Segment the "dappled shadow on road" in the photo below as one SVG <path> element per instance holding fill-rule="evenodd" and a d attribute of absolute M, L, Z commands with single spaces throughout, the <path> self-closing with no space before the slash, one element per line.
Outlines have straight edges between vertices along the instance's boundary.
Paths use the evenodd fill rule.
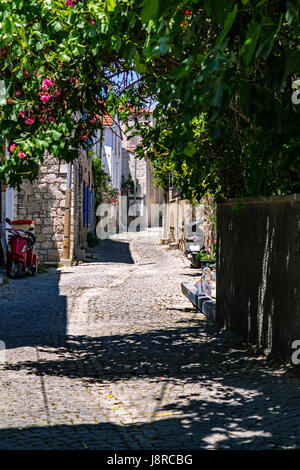
<path fill-rule="evenodd" d="M 65 344 L 67 319 L 67 301 L 65 296 L 60 293 L 59 288 L 61 276 L 60 270 L 32 278 L 26 277 L 15 280 L 10 280 L 8 285 L 1 291 L 0 304 L 0 340 L 5 342 L 6 349 L 10 349 L 25 346 L 57 346 Z M 121 263 L 134 264 L 128 242 L 111 240 L 100 240 L 98 247 L 90 250 L 95 258 L 89 260 L 98 263 Z M 63 275 L 68 274 L 64 270 Z"/>
<path fill-rule="evenodd" d="M 146 436 L 149 447 L 171 449 L 179 448 L 175 436 L 180 436 L 181 448 L 240 448 L 281 448 L 281 446 L 299 447 L 300 443 L 297 414 L 300 391 L 300 382 L 295 378 L 293 390 L 288 393 L 283 379 L 262 360 L 250 355 L 245 345 L 235 346 L 228 340 L 219 337 L 215 326 L 196 320 L 193 325 L 163 330 L 156 330 L 144 333 L 107 336 L 96 338 L 84 336 L 68 337 L 66 347 L 60 347 L 58 353 L 64 355 L 63 359 L 55 359 L 44 362 L 27 362 L 15 365 L 6 364 L 6 369 L 14 370 L 25 369 L 34 374 L 74 377 L 93 385 L 140 379 L 175 385 L 178 384 L 195 385 L 193 394 L 175 396 L 176 400 L 169 399 L 167 404 L 161 404 L 160 413 L 173 415 L 168 419 L 160 419 L 153 422 L 119 426 L 119 433 L 132 433 L 138 442 L 139 436 Z M 92 448 L 102 448 L 98 437 L 100 432 L 104 433 L 108 425 L 102 424 L 98 426 L 85 425 L 68 427 L 68 432 L 81 448 L 79 436 L 82 431 L 92 435 Z M 64 427 L 49 428 L 49 433 L 54 436 L 56 432 L 63 432 Z M 45 352 L 56 355 L 58 351 L 45 348 Z M 281 442 L 278 441 L 278 428 L 281 424 Z M 292 421 L 295 425 L 286 427 L 283 424 Z M 160 444 L 159 436 L 164 436 L 164 444 Z M 4 436 L 7 431 L 0 431 L 0 439 Z M 19 435 L 26 435 L 25 429 Z"/>
<path fill-rule="evenodd" d="M 174 418 L 170 419 L 160 419 L 152 423 L 139 423 L 125 426 L 102 422 L 98 424 L 56 425 L 44 427 L 31 427 L 20 429 L 13 428 L 0 430 L 0 450 L 108 450 L 112 451 L 123 450 L 175 450 L 182 451 L 203 449 L 212 449 L 210 442 L 215 442 L 214 449 L 279 449 L 285 447 L 292 449 L 297 447 L 297 442 L 294 437 L 283 439 L 283 443 L 272 444 L 272 439 L 269 435 L 269 442 L 262 421 L 258 427 L 261 431 L 261 436 L 248 437 L 239 437 L 238 430 L 227 425 L 227 430 L 221 421 L 222 432 L 219 431 L 220 420 L 218 416 L 234 410 L 227 410 L 220 406 L 214 412 L 214 416 L 204 414 L 204 423 L 200 422 L 201 413 L 205 413 L 205 407 L 199 415 L 199 420 Z M 232 426 L 237 423 L 234 412 L 231 421 Z M 246 429 L 238 421 L 240 428 Z M 251 429 L 253 429 L 253 423 L 250 423 Z M 215 438 L 218 432 L 219 438 Z"/>
<path fill-rule="evenodd" d="M 80 336 L 68 336 L 66 344 L 52 350 L 45 348 L 40 351 L 57 353 L 64 358 L 45 362 L 25 362 L 14 365 L 7 364 L 5 368 L 18 370 L 26 368 L 34 373 L 52 374 L 64 376 L 79 377 L 94 377 L 95 379 L 116 381 L 133 377 L 154 377 L 158 376 L 186 378 L 192 380 L 198 380 L 197 375 L 202 370 L 206 370 L 211 364 L 211 359 L 205 357 L 206 353 L 215 354 L 215 337 L 216 326 L 205 324 L 201 321 L 194 321 L 191 326 L 162 330 L 155 330 L 144 333 L 138 333 L 98 337 Z M 93 363 L 92 368 L 87 366 Z"/>
<path fill-rule="evenodd" d="M 9 349 L 26 346 L 56 346 L 65 344 L 66 335 L 67 313 L 67 304 L 66 297 L 59 292 L 60 274 L 59 270 L 51 273 L 40 275 L 34 278 L 27 277 L 20 279 L 10 280 L 8 285 L 2 290 L 0 300 L 0 340 L 4 341 L 7 350 Z"/>
<path fill-rule="evenodd" d="M 99 240 L 99 243 L 96 247 L 87 249 L 86 254 L 94 256 L 89 260 L 95 260 L 99 262 L 106 263 L 118 263 L 135 264 L 131 254 L 129 242 L 123 241 L 118 241 L 110 239 Z"/>

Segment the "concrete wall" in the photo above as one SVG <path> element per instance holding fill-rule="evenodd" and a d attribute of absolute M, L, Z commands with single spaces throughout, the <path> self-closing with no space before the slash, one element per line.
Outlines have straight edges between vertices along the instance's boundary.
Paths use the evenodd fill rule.
<path fill-rule="evenodd" d="M 237 199 L 218 205 L 217 212 L 218 251 L 217 274 L 217 306 L 216 317 L 219 324 L 239 334 L 250 343 L 256 344 L 264 352 L 288 360 L 291 354 L 290 346 L 292 341 L 300 338 L 300 309 L 299 286 L 300 274 L 299 259 L 300 237 L 300 195 L 294 195 L 253 200 L 247 198 L 241 201 L 242 207 L 237 206 Z"/>
<path fill-rule="evenodd" d="M 136 159 L 134 152 L 125 150 L 123 147 L 122 152 L 122 177 L 124 182 L 131 178 L 133 182 L 136 174 L 136 178 L 138 183 L 137 190 L 137 196 L 141 197 L 147 193 L 147 159 Z"/>
<path fill-rule="evenodd" d="M 105 170 L 107 174 L 111 177 L 111 185 L 119 190 L 121 189 L 122 159 L 122 146 L 121 132 L 117 124 L 113 122 L 110 126 L 104 125 L 102 137 L 103 141 L 102 144 L 101 157 L 103 165 L 105 165 Z M 95 156 L 99 156 L 96 145 L 95 148 Z M 101 134 L 99 130 L 98 137 L 99 139 Z"/>
<path fill-rule="evenodd" d="M 216 233 L 214 228 L 212 228 L 211 217 L 215 209 L 211 202 L 206 199 L 202 199 L 200 203 L 195 207 L 190 201 L 181 199 L 180 196 L 172 197 L 172 189 L 169 189 L 168 200 L 169 201 L 164 222 L 164 237 L 170 241 L 170 242 L 177 243 L 180 249 L 185 250 L 186 246 L 186 238 L 191 238 L 196 237 L 196 243 L 200 245 L 200 248 L 204 247 L 206 251 L 212 253 L 212 246 L 211 241 L 215 240 Z M 197 232 L 195 233 L 191 231 L 191 221 L 203 221 L 199 224 L 197 224 Z"/>

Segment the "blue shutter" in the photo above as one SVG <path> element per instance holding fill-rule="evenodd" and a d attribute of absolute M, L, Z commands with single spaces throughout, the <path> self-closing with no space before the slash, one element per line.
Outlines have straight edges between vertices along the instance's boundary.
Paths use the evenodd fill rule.
<path fill-rule="evenodd" d="M 94 234 L 94 194 L 92 191 L 91 196 L 91 208 L 92 212 L 91 216 L 92 220 L 92 231 L 91 229 L 93 236 Z"/>
<path fill-rule="evenodd" d="M 85 192 L 85 227 L 87 227 L 88 223 L 88 188 L 86 185 Z"/>
<path fill-rule="evenodd" d="M 86 186 L 84 182 L 83 189 L 83 224 L 84 228 L 86 224 L 85 212 L 86 204 Z"/>
<path fill-rule="evenodd" d="M 87 225 L 89 228 L 90 224 L 90 190 L 88 186 L 87 191 L 87 197 L 88 195 L 87 200 Z"/>

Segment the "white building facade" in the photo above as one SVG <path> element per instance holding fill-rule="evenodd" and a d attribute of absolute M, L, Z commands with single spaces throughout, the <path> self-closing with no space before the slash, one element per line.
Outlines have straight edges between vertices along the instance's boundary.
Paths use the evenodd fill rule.
<path fill-rule="evenodd" d="M 122 136 L 118 116 L 114 120 L 111 116 L 107 115 L 103 117 L 103 129 L 97 132 L 96 142 L 94 145 L 94 153 L 95 157 L 101 157 L 102 163 L 104 165 L 104 169 L 111 179 L 111 185 L 120 191 L 121 190 L 122 174 Z"/>

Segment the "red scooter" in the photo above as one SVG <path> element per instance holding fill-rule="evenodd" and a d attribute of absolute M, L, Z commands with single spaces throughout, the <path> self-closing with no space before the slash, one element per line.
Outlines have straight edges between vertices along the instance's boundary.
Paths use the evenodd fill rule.
<path fill-rule="evenodd" d="M 9 277 L 14 278 L 20 277 L 23 275 L 37 275 L 38 257 L 34 250 L 34 245 L 36 238 L 34 234 L 30 230 L 25 232 L 22 230 L 18 230 L 13 228 L 5 229 L 10 233 L 7 248 L 7 273 Z M 8 218 L 4 220 L 12 227 L 11 222 Z"/>

